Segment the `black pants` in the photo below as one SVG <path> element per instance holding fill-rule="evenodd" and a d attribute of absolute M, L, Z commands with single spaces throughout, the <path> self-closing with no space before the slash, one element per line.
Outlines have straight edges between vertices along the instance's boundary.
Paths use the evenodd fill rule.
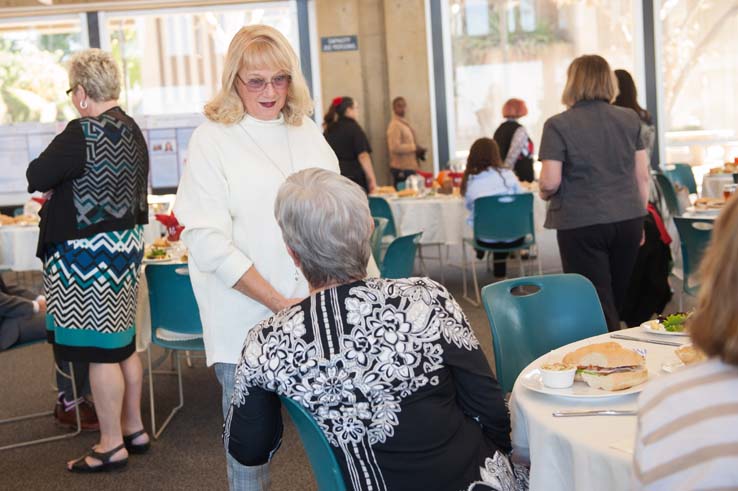
<path fill-rule="evenodd" d="M 493 270 L 494 276 L 500 278 L 506 276 L 506 260 L 509 254 L 508 252 L 493 252 Z M 521 237 L 522 238 L 507 242 L 496 242 L 478 241 L 480 244 L 493 249 L 496 248 L 509 248 L 518 246 L 522 244 L 525 238 Z M 485 250 L 480 249 L 476 249 L 478 259 L 483 259 Z"/>
<path fill-rule="evenodd" d="M 394 185 L 397 186 L 398 183 L 404 182 L 410 176 L 416 174 L 415 170 L 390 169 L 392 176 Z"/>
<path fill-rule="evenodd" d="M 593 225 L 585 227 L 557 231 L 557 238 L 564 272 L 581 274 L 591 280 L 597 291 L 609 330 L 614 331 L 620 329 L 619 311 L 624 303 L 632 271 L 636 261 L 643 229 L 643 217 L 614 223 Z"/>

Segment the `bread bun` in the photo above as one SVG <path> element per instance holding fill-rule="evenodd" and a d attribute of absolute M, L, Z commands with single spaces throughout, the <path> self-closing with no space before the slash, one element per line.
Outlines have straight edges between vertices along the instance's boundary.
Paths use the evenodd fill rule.
<path fill-rule="evenodd" d="M 581 379 L 591 387 L 611 391 L 617 391 L 626 389 L 638 385 L 647 381 L 648 377 L 648 371 L 644 366 L 633 370 L 618 372 L 605 375 L 596 375 L 588 373 L 581 373 Z"/>
<path fill-rule="evenodd" d="M 700 350 L 696 348 L 692 345 L 685 345 L 675 350 L 675 353 L 680 360 L 683 364 L 687 365 L 703 361 L 707 358 L 705 354 Z"/>
<path fill-rule="evenodd" d="M 584 367 L 593 366 L 607 368 L 611 368 L 629 366 L 640 366 L 644 364 L 644 360 L 642 356 L 634 351 L 623 347 L 619 344 L 615 342 L 606 342 L 587 345 L 568 354 L 563 359 L 563 363 Z"/>

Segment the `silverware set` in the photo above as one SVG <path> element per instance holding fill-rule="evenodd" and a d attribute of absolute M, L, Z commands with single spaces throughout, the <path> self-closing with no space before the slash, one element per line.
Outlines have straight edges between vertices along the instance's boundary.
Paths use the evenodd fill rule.
<path fill-rule="evenodd" d="M 626 410 L 604 409 L 601 410 L 561 410 L 551 413 L 555 417 L 567 417 L 590 416 L 637 416 L 637 410 Z"/>
<path fill-rule="evenodd" d="M 679 347 L 683 346 L 683 343 L 676 342 L 670 341 L 649 339 L 630 336 L 619 334 L 611 334 L 610 337 L 612 338 L 626 340 L 648 343 L 663 345 Z"/>

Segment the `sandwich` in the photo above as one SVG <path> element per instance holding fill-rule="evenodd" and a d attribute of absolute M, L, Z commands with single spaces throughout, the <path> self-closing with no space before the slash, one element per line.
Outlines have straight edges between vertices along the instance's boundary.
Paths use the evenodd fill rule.
<path fill-rule="evenodd" d="M 615 342 L 606 342 L 584 346 L 564 356 L 563 363 L 577 366 L 577 379 L 582 380 L 592 387 L 609 391 L 623 390 L 645 382 L 648 378 L 648 373 L 643 356 L 633 350 L 627 349 Z"/>

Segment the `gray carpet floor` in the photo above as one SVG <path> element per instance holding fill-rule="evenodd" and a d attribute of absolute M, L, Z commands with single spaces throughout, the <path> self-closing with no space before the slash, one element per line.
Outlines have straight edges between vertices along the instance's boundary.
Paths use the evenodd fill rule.
<path fill-rule="evenodd" d="M 0 452 L 0 490 L 73 490 L 80 489 L 111 490 L 227 489 L 224 453 L 220 440 L 221 426 L 219 386 L 212 369 L 206 368 L 202 360 L 195 360 L 193 368 L 183 367 L 184 390 L 186 405 L 176 416 L 159 440 L 155 441 L 150 452 L 143 456 L 132 456 L 126 469 L 117 473 L 92 475 L 75 475 L 64 470 L 65 461 L 79 456 L 97 441 L 97 433 L 84 433 L 71 439 Z M 52 375 L 51 349 L 48 345 L 41 344 L 0 354 L 0 372 L 4 375 L 0 387 L 0 419 L 26 413 L 53 409 L 56 394 L 51 387 Z M 304 451 L 289 417 L 285 416 L 285 432 L 282 446 L 272 461 L 272 491 L 314 490 L 316 486 Z M 490 330 L 484 311 L 461 299 L 461 273 L 458 267 L 460 252 L 459 247 L 451 249 L 451 264 L 445 268 L 445 283 L 464 309 L 490 363 L 494 368 Z M 61 433 L 49 415 L 29 422 L 0 425 L 0 446 L 14 441 Z M 176 376 L 159 375 L 155 379 L 157 416 L 160 423 L 177 399 Z M 555 273 L 561 270 L 553 233 L 547 232 L 540 238 L 544 273 Z M 148 385 L 145 381 L 142 405 L 146 426 L 150 426 Z M 17 278 L 35 288 L 40 288 L 40 274 L 25 274 Z M 426 265 L 431 277 L 440 281 L 440 270 L 437 261 L 426 260 Z M 487 284 L 495 279 L 481 264 L 478 269 L 481 284 Z M 509 261 L 509 276 L 517 276 L 517 260 Z M 525 267 L 531 273 L 535 273 L 534 261 L 525 261 Z M 667 308 L 668 313 L 677 310 L 673 301 Z M 437 253 L 431 248 L 425 254 L 432 255 Z M 674 284 L 674 289 L 678 292 L 682 285 Z M 687 299 L 684 306 L 689 307 L 692 303 Z"/>

